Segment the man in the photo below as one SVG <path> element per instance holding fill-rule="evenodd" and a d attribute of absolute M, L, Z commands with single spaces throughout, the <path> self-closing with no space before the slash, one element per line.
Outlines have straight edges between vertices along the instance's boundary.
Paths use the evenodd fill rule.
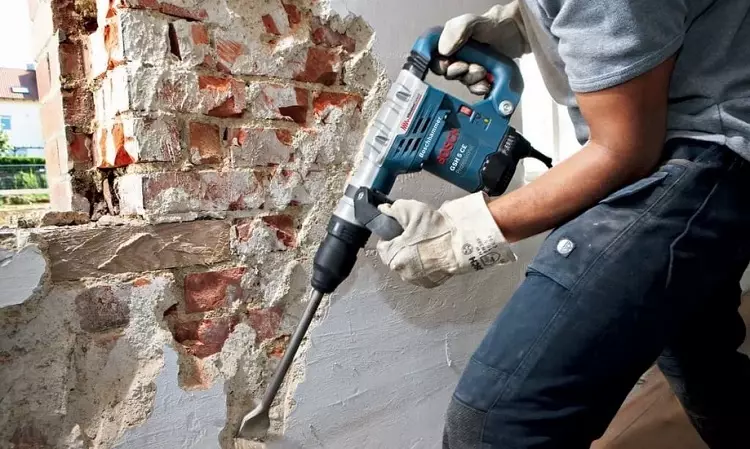
<path fill-rule="evenodd" d="M 746 427 L 750 422 L 750 360 L 736 351 L 746 332 L 737 310 L 740 299 L 739 279 L 750 261 L 750 2 L 738 0 L 523 0 L 504 7 L 497 6 L 483 16 L 465 15 L 447 22 L 439 50 L 449 57 L 470 37 L 489 43 L 512 58 L 533 50 L 552 96 L 567 107 L 584 148 L 531 184 L 488 203 L 480 193 L 447 203 L 437 210 L 416 201 L 399 201 L 382 209 L 399 220 L 406 230 L 400 238 L 379 244 L 381 259 L 406 280 L 431 288 L 473 268 L 461 249 L 475 244 L 505 255 L 501 260 L 514 260 L 510 243 L 553 229 L 528 271 L 526 279 L 492 326 L 463 373 L 447 414 L 443 448 L 456 449 L 584 449 L 601 436 L 638 377 L 656 360 L 703 438 L 712 449 L 750 448 Z M 451 60 L 437 65 L 434 70 L 465 82 L 476 94 L 488 91 L 482 68 Z"/>

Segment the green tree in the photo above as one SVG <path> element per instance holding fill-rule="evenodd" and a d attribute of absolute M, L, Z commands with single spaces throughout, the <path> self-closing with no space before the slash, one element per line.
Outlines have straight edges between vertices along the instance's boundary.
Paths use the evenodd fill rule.
<path fill-rule="evenodd" d="M 10 154 L 13 149 L 13 147 L 10 142 L 10 137 L 5 131 L 0 128 L 0 156 L 4 156 Z"/>

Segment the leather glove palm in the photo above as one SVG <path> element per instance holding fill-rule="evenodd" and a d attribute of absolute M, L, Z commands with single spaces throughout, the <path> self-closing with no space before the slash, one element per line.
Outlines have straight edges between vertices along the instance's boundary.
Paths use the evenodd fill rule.
<path fill-rule="evenodd" d="M 481 16 L 472 14 L 466 14 L 450 20 L 446 23 L 439 42 L 439 51 L 443 56 L 450 57 L 455 53 L 471 38 L 490 45 L 498 52 L 512 58 L 517 58 L 531 51 L 517 1 L 506 5 L 497 5 Z M 435 58 L 431 67 L 433 72 L 450 80 L 458 80 L 467 85 L 473 94 L 484 96 L 492 89 L 487 79 L 486 69 L 479 65 L 442 58 Z"/>
<path fill-rule="evenodd" d="M 517 259 L 488 210 L 483 193 L 477 193 L 445 204 L 437 210 L 421 202 L 410 200 L 398 200 L 392 205 L 385 204 L 379 207 L 382 212 L 395 218 L 404 227 L 404 234 L 390 241 L 380 241 L 377 246 L 382 261 L 391 269 L 398 273 L 403 280 L 428 288 L 436 287 L 454 275 L 481 270 L 495 265 L 512 263 Z"/>

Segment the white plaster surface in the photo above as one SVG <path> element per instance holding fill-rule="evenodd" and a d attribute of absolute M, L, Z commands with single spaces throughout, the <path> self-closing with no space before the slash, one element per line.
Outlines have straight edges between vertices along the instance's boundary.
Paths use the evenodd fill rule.
<path fill-rule="evenodd" d="M 140 426 L 128 430 L 114 447 L 120 449 L 213 449 L 218 447 L 219 434 L 226 422 L 226 399 L 221 382 L 215 384 L 210 390 L 191 392 L 181 389 L 178 384 L 178 356 L 170 347 L 164 347 L 164 367 L 156 380 L 156 396 L 153 410 L 148 420 Z"/>
<path fill-rule="evenodd" d="M 21 304 L 34 294 L 39 286 L 46 269 L 46 261 L 37 245 L 28 245 L 17 253 L 0 249 L 0 296 L 0 308 L 12 305 Z"/>

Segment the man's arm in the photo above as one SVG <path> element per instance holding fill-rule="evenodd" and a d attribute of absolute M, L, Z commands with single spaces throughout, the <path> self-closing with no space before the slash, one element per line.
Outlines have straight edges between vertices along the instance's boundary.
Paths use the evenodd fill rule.
<path fill-rule="evenodd" d="M 675 60 L 674 55 L 653 69 L 631 80 L 617 86 L 594 92 L 577 94 L 578 105 L 590 129 L 590 140 L 580 151 L 532 183 L 491 202 L 489 207 L 494 219 L 508 241 L 513 242 L 538 234 L 557 226 L 588 208 L 618 189 L 649 174 L 659 161 L 666 135 L 669 86 Z"/>

